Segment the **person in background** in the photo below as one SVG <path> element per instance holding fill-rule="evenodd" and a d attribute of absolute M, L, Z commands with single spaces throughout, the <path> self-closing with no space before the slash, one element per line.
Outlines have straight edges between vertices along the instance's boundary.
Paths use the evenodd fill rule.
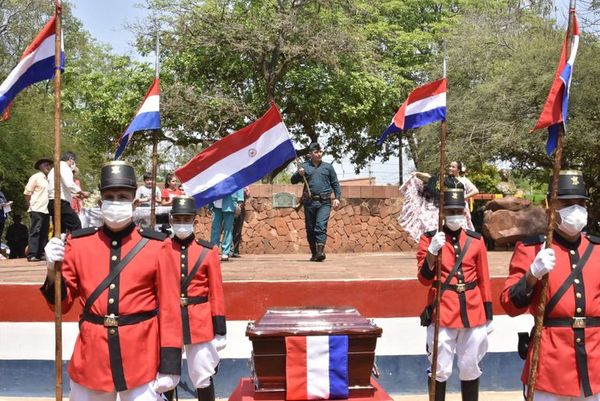
<path fill-rule="evenodd" d="M 233 228 L 234 216 L 237 204 L 239 200 L 243 200 L 243 190 L 241 189 L 232 194 L 228 195 L 221 199 L 213 201 L 209 204 L 209 208 L 212 212 L 211 239 L 211 242 L 218 247 L 222 243 L 221 250 L 221 261 L 228 261 L 233 238 Z M 221 231 L 223 234 L 223 241 L 221 242 Z"/>
<path fill-rule="evenodd" d="M 4 227 L 7 217 L 8 213 L 4 212 L 5 207 L 9 207 L 12 203 L 12 201 L 8 201 L 3 192 L 0 189 L 0 243 L 4 231 Z"/>
<path fill-rule="evenodd" d="M 71 206 L 75 213 L 80 214 L 83 204 L 83 198 L 81 198 L 77 195 L 73 195 L 71 202 Z M 77 166 L 76 165 L 72 171 L 73 173 L 73 182 L 78 186 L 81 188 L 81 184 L 79 178 L 78 179 L 79 174 L 79 170 Z"/>
<path fill-rule="evenodd" d="M 29 231 L 27 259 L 30 262 L 36 262 L 44 259 L 44 248 L 48 240 L 49 226 L 48 201 L 48 174 L 52 167 L 52 160 L 45 158 L 35 161 L 34 168 L 38 171 L 30 177 L 25 187 L 24 195 L 31 222 L 31 226 Z"/>
<path fill-rule="evenodd" d="M 143 176 L 144 185 L 138 187 L 136 191 L 136 199 L 138 202 L 138 206 L 145 207 L 151 207 L 152 185 L 152 173 L 146 172 Z M 155 203 L 156 207 L 157 206 L 161 205 L 161 192 L 157 186 L 154 189 Z"/>
<path fill-rule="evenodd" d="M 242 232 L 245 216 L 245 202 L 250 196 L 250 191 L 248 186 L 243 189 L 243 199 L 240 201 L 238 201 L 234 217 L 233 236 L 233 245 L 230 257 L 236 258 L 240 258 L 240 253 L 239 248 L 242 241 Z"/>
<path fill-rule="evenodd" d="M 478 188 L 472 183 L 470 179 L 466 177 L 466 167 L 460 162 L 451 162 L 451 169 L 453 165 L 454 165 L 458 171 L 458 180 L 463 184 L 464 188 L 465 196 L 464 194 L 465 202 L 465 216 L 468 228 L 473 230 L 473 227 L 470 209 L 470 199 L 479 193 Z"/>
<path fill-rule="evenodd" d="M 8 228 L 6 234 L 6 238 L 7 244 L 10 249 L 10 259 L 23 258 L 25 257 L 25 250 L 27 246 L 28 242 L 28 230 L 26 226 L 21 223 L 22 219 L 21 215 L 14 213 L 13 216 L 13 223 Z"/>
<path fill-rule="evenodd" d="M 168 173 L 165 178 L 165 186 L 162 191 L 161 196 L 161 204 L 164 206 L 171 206 L 173 197 L 185 194 L 179 189 L 179 185 L 176 176 L 172 173 Z"/>

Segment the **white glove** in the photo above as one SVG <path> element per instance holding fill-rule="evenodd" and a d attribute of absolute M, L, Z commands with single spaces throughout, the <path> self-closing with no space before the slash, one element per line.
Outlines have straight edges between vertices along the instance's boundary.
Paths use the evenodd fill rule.
<path fill-rule="evenodd" d="M 556 260 L 554 250 L 550 248 L 545 248 L 538 253 L 530 267 L 530 271 L 533 276 L 539 280 L 545 275 L 551 272 L 554 268 Z"/>
<path fill-rule="evenodd" d="M 222 350 L 226 347 L 227 343 L 226 336 L 224 335 L 215 335 L 215 336 L 211 341 L 212 344 L 217 351 L 221 351 Z"/>
<path fill-rule="evenodd" d="M 493 320 L 488 320 L 486 323 L 486 330 L 488 335 L 492 333 L 494 330 L 495 329 Z"/>
<path fill-rule="evenodd" d="M 437 256 L 439 252 L 439 251 L 444 245 L 446 241 L 445 234 L 444 232 L 440 231 L 433 236 L 430 244 L 427 250 L 433 255 Z"/>
<path fill-rule="evenodd" d="M 46 245 L 44 249 L 46 257 L 46 261 L 49 268 L 53 268 L 55 262 L 60 262 L 64 260 L 64 252 L 65 246 L 63 241 L 65 237 L 61 238 L 53 237 Z"/>
<path fill-rule="evenodd" d="M 174 389 L 180 381 L 180 375 L 170 375 L 166 374 L 158 373 L 156 378 L 151 385 L 154 391 L 158 393 L 163 393 L 170 390 Z"/>

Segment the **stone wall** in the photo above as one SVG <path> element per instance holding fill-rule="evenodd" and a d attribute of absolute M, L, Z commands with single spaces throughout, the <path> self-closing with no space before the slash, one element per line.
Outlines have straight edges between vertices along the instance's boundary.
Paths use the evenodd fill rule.
<path fill-rule="evenodd" d="M 342 205 L 336 210 L 332 210 L 328 227 L 328 237 L 326 249 L 327 253 L 412 251 L 416 249 L 416 244 L 402 229 L 398 223 L 398 216 L 401 212 L 402 200 L 397 187 L 387 186 L 342 186 Z M 303 188 L 299 185 L 276 185 L 256 184 L 250 187 L 251 196 L 246 202 L 246 211 L 241 253 L 254 254 L 309 253 L 304 224 L 304 210 L 292 208 L 273 208 L 272 197 L 274 193 L 287 192 L 299 197 Z M 197 235 L 202 238 L 209 239 L 211 217 L 208 209 L 204 208 L 199 211 L 197 219 Z"/>

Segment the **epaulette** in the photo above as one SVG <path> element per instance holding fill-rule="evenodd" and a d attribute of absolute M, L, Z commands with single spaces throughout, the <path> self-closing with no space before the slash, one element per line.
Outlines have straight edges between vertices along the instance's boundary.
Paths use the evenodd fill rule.
<path fill-rule="evenodd" d="M 423 234 L 427 237 L 432 237 L 436 234 L 437 230 L 432 230 L 427 232 L 426 232 Z"/>
<path fill-rule="evenodd" d="M 539 235 L 535 236 L 529 237 L 523 240 L 522 242 L 524 246 L 530 246 L 537 245 L 541 244 L 545 242 L 546 238 L 544 235 Z"/>
<path fill-rule="evenodd" d="M 588 234 L 586 237 L 589 241 L 590 242 L 594 244 L 600 244 L 600 237 L 591 235 Z"/>
<path fill-rule="evenodd" d="M 467 235 L 472 237 L 476 239 L 481 239 L 482 235 L 479 233 L 478 232 L 467 229 L 464 230 Z"/>
<path fill-rule="evenodd" d="M 138 231 L 142 237 L 144 237 L 156 240 L 163 241 L 167 238 L 167 234 L 147 228 L 139 228 Z"/>
<path fill-rule="evenodd" d="M 88 236 L 98 232 L 99 228 L 97 227 L 87 227 L 89 228 L 84 228 L 76 230 L 71 233 L 71 238 L 78 238 Z"/>
<path fill-rule="evenodd" d="M 200 239 L 196 239 L 196 242 L 200 245 L 206 248 L 211 249 L 214 247 L 214 243 L 213 245 L 211 242 Z"/>

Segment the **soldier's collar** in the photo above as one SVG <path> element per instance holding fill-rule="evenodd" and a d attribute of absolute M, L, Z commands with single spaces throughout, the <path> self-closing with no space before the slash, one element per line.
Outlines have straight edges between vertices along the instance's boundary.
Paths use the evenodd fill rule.
<path fill-rule="evenodd" d="M 570 241 L 563 237 L 559 232 L 555 230 L 553 234 L 553 241 L 566 248 L 571 250 L 576 250 L 579 246 L 581 242 L 581 235 L 579 235 L 575 241 Z"/>
<path fill-rule="evenodd" d="M 454 231 L 450 230 L 446 225 L 443 226 L 443 230 L 448 236 L 459 238 L 462 230 L 462 228 L 457 229 L 459 230 Z"/>
<path fill-rule="evenodd" d="M 178 238 L 180 237 L 175 236 L 174 235 L 173 240 L 181 246 L 187 246 L 195 239 L 195 235 L 192 233 L 187 237 L 183 239 Z"/>
<path fill-rule="evenodd" d="M 134 230 L 136 226 L 132 221 L 128 226 L 119 231 L 113 231 L 105 225 L 103 226 L 103 230 L 104 234 L 108 236 L 110 239 L 115 240 L 120 240 L 129 235 Z"/>

